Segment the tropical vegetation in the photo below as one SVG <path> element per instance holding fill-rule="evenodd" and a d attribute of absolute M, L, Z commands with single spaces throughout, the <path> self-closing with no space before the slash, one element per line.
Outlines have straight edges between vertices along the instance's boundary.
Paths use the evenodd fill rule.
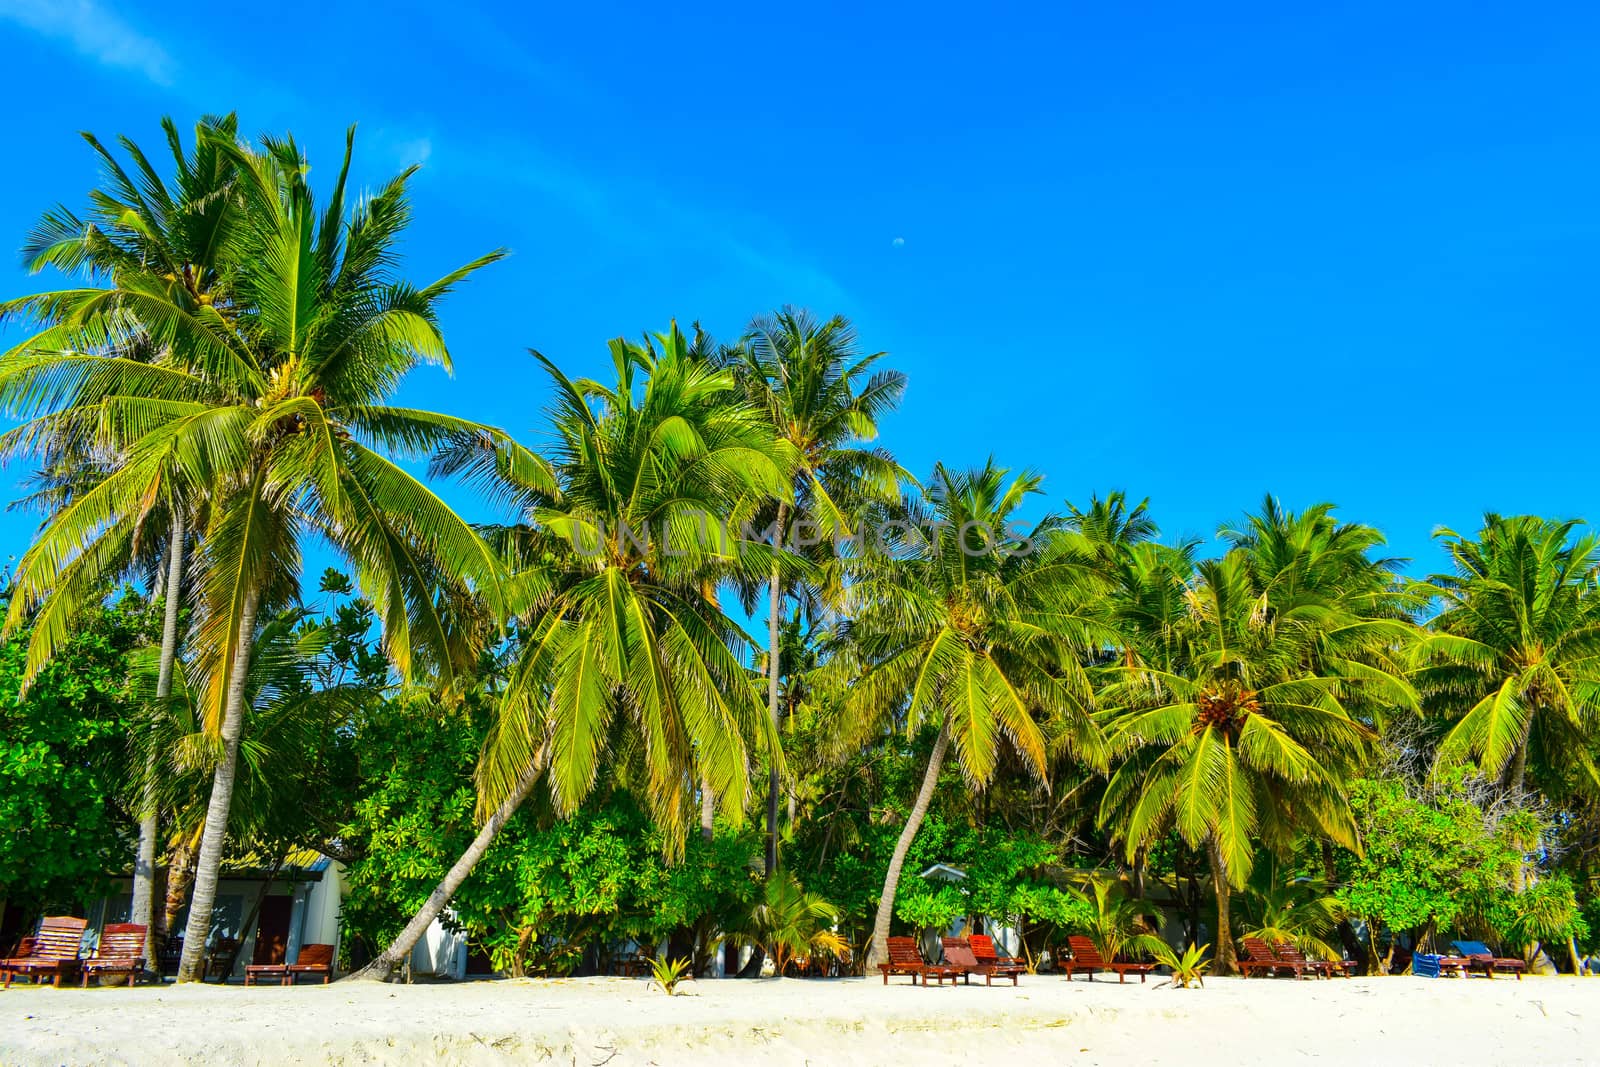
<path fill-rule="evenodd" d="M 224 868 L 245 862 L 275 871 L 312 849 L 340 870 L 342 969 L 389 979 L 434 924 L 461 933 L 493 971 L 519 976 L 594 973 L 645 949 L 665 989 L 742 947 L 742 974 L 860 973 L 896 934 L 982 923 L 1037 968 L 1080 933 L 1103 953 L 1162 961 L 1180 986 L 1233 970 L 1239 937 L 1258 936 L 1386 974 L 1453 936 L 1479 938 L 1561 970 L 1582 969 L 1600 928 L 1600 538 L 1571 518 L 1487 514 L 1476 532 L 1439 531 L 1445 570 L 1428 576 L 1385 554 L 1382 533 L 1322 503 L 1295 512 L 1271 495 L 1205 540 L 1164 538 L 1149 503 L 1118 492 L 1067 502 L 1024 457 L 950 458 L 914 476 L 890 452 L 892 417 L 908 382 L 842 318 L 779 307 L 727 342 L 677 324 L 571 356 L 603 374 L 534 352 L 548 386 L 535 424 L 505 428 L 394 402 L 407 377 L 451 366 L 439 309 L 451 292 L 505 256 L 493 250 L 430 283 L 411 282 L 398 252 L 411 220 L 407 171 L 360 198 L 347 189 L 355 136 L 324 188 L 292 136 L 244 140 L 232 115 L 164 129 L 165 152 L 88 138 L 106 176 L 84 209 L 51 208 L 26 240 L 25 263 L 58 286 L 0 304 L 15 339 L 0 359 L 1 453 L 27 477 L 19 500 L 41 523 L 5 580 L 0 658 L 0 900 L 14 917 L 85 908 L 128 878 L 133 919 L 182 944 L 179 980 L 200 977 Z"/>

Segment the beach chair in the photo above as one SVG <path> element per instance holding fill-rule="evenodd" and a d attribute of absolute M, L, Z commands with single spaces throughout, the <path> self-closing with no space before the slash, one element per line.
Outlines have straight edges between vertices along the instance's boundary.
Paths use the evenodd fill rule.
<path fill-rule="evenodd" d="M 1348 977 L 1355 965 L 1353 961 L 1332 961 L 1307 958 L 1299 948 L 1291 942 L 1278 942 L 1274 949 L 1278 958 L 1288 964 L 1302 964 L 1317 976 L 1330 978 L 1336 975 Z"/>
<path fill-rule="evenodd" d="M 147 927 L 141 924 L 120 923 L 103 926 L 99 944 L 93 955 L 81 961 L 82 987 L 86 988 L 91 977 L 103 979 L 108 975 L 126 974 L 129 979 L 127 984 L 130 989 L 136 984 L 137 975 L 144 969 Z"/>
<path fill-rule="evenodd" d="M 1142 984 L 1154 969 L 1155 964 L 1105 961 L 1091 940 L 1086 937 L 1074 935 L 1067 938 L 1072 954 L 1070 959 L 1057 962 L 1057 968 L 1063 970 L 1069 982 L 1075 972 L 1080 971 L 1087 973 L 1091 982 L 1096 971 L 1113 971 L 1118 974 L 1119 983 L 1125 982 L 1127 973 L 1138 974 Z"/>
<path fill-rule="evenodd" d="M 329 984 L 331 980 L 335 945 L 314 943 L 302 946 L 297 958 L 297 962 L 288 966 L 288 984 L 294 985 L 300 975 L 322 975 L 323 984 Z"/>
<path fill-rule="evenodd" d="M 1287 975 L 1297 978 L 1304 977 L 1308 972 L 1313 976 L 1317 975 L 1317 968 L 1295 948 L 1291 957 L 1284 957 L 1281 944 L 1276 950 L 1260 938 L 1246 937 L 1241 939 L 1247 958 L 1235 961 L 1246 978 L 1253 972 L 1264 972 L 1270 975 Z"/>
<path fill-rule="evenodd" d="M 1241 940 L 1245 955 L 1236 961 L 1242 975 L 1247 978 L 1253 973 L 1271 976 L 1279 972 L 1282 966 L 1275 953 L 1259 938 L 1246 937 Z"/>
<path fill-rule="evenodd" d="M 975 954 L 969 940 L 965 938 L 943 938 L 942 943 L 946 965 L 961 970 L 968 979 L 975 974 L 982 975 L 985 979 L 985 985 L 991 985 L 993 977 L 997 975 L 1003 978 L 1010 977 L 1014 986 L 1019 984 L 1019 975 L 1023 969 L 999 964 L 985 964 Z"/>
<path fill-rule="evenodd" d="M 1492 978 L 1495 971 L 1514 973 L 1520 981 L 1528 966 L 1523 959 L 1515 957 L 1497 957 L 1482 941 L 1466 941 L 1458 940 L 1451 943 L 1460 954 L 1470 960 L 1473 966 L 1482 967 L 1487 978 Z"/>
<path fill-rule="evenodd" d="M 979 964 L 995 967 L 997 974 L 1009 972 L 1014 969 L 1017 974 L 1028 973 L 1027 961 L 1019 957 L 998 955 L 991 937 L 984 935 L 973 935 L 967 939 L 972 951 Z"/>
<path fill-rule="evenodd" d="M 912 976 L 914 986 L 928 966 L 922 958 L 913 937 L 888 937 L 887 942 L 889 960 L 877 964 L 883 976 L 884 985 L 888 985 L 888 977 L 892 974 L 906 974 Z"/>
<path fill-rule="evenodd" d="M 87 920 L 68 916 L 44 917 L 27 953 L 0 961 L 0 988 L 9 988 L 14 976 L 32 976 L 36 984 L 47 976 L 51 977 L 53 986 L 60 987 L 63 979 L 71 975 L 78 966 L 83 935 L 87 926 Z"/>

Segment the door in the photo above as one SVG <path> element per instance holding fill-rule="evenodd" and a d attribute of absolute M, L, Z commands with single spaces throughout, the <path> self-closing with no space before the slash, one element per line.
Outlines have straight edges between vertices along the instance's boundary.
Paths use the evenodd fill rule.
<path fill-rule="evenodd" d="M 290 895 L 270 895 L 263 899 L 259 914 L 253 960 L 257 964 L 280 964 L 285 962 L 293 899 Z"/>

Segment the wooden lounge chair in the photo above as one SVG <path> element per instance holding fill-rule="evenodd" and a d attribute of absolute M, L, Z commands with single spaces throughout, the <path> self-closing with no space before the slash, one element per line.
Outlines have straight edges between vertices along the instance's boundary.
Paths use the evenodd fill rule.
<path fill-rule="evenodd" d="M 47 976 L 51 977 L 53 986 L 60 987 L 63 979 L 70 976 L 78 965 L 83 934 L 87 926 L 87 920 L 68 916 L 43 918 L 27 954 L 0 961 L 1 988 L 9 988 L 14 975 L 32 976 L 36 984 Z"/>
<path fill-rule="evenodd" d="M 1519 981 L 1528 967 L 1525 960 L 1515 957 L 1497 957 L 1482 941 L 1464 941 L 1458 940 L 1451 942 L 1459 953 L 1470 961 L 1472 967 L 1481 967 L 1487 978 L 1492 978 L 1495 971 L 1514 973 Z"/>
<path fill-rule="evenodd" d="M 968 979 L 974 974 L 983 975 L 986 985 L 991 985 L 993 977 L 997 975 L 1003 978 L 1009 977 L 1016 986 L 1019 982 L 1020 970 L 1012 966 L 984 963 L 975 954 L 969 940 L 965 938 L 943 938 L 942 943 L 946 965 L 960 969 Z"/>
<path fill-rule="evenodd" d="M 998 955 L 991 937 L 984 935 L 972 935 L 968 940 L 972 951 L 979 964 L 995 968 L 994 974 L 1002 975 L 1030 973 L 1026 961 L 1018 957 Z"/>
<path fill-rule="evenodd" d="M 1333 961 L 1307 958 L 1299 948 L 1291 942 L 1278 942 L 1274 949 L 1279 959 L 1290 965 L 1303 965 L 1320 977 L 1330 978 L 1336 975 L 1348 977 L 1355 965 L 1353 961 Z"/>
<path fill-rule="evenodd" d="M 287 970 L 288 978 L 287 984 L 294 985 L 300 975 L 322 975 L 323 984 L 329 984 L 331 980 L 335 945 L 314 943 L 301 946 L 296 963 L 289 965 Z"/>
<path fill-rule="evenodd" d="M 883 983 L 887 985 L 890 974 L 907 974 L 913 977 L 914 986 L 928 966 L 922 958 L 914 938 L 908 937 L 888 937 L 887 942 L 889 960 L 877 964 L 883 976 Z"/>
<path fill-rule="evenodd" d="M 107 924 L 102 930 L 99 944 L 93 956 L 81 961 L 82 985 L 86 989 L 91 976 L 103 979 L 109 975 L 124 974 L 128 976 L 128 988 L 133 988 L 140 972 L 144 970 L 147 927 L 138 923 Z"/>
<path fill-rule="evenodd" d="M 1115 971 L 1118 975 L 1119 983 L 1124 982 L 1128 973 L 1138 974 L 1142 984 L 1154 969 L 1155 964 L 1105 961 L 1091 940 L 1086 937 L 1074 935 L 1068 938 L 1072 954 L 1070 959 L 1058 962 L 1058 968 L 1063 969 L 1069 982 L 1076 971 L 1086 972 L 1092 982 L 1095 971 Z"/>
<path fill-rule="evenodd" d="M 1308 973 L 1313 977 L 1318 976 L 1318 968 L 1295 948 L 1290 956 L 1283 955 L 1281 944 L 1276 950 L 1260 938 L 1248 937 L 1241 939 L 1247 958 L 1236 961 L 1243 975 L 1247 977 L 1253 972 L 1274 975 L 1287 975 L 1297 978 L 1305 977 Z"/>
<path fill-rule="evenodd" d="M 287 963 L 252 963 L 245 967 L 244 985 L 248 987 L 266 981 L 274 981 L 280 985 L 290 985 L 291 981 Z"/>

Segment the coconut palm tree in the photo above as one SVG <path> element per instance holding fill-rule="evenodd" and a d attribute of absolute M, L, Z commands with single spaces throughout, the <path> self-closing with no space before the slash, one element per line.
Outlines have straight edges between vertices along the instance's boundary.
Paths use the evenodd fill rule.
<path fill-rule="evenodd" d="M 904 858 L 924 818 L 951 743 L 971 788 L 982 789 L 994 775 L 1003 744 L 1012 747 L 1032 774 L 1044 779 L 1047 743 L 1052 734 L 1089 762 L 1103 761 L 1097 732 L 1089 718 L 1090 686 L 1081 661 L 1087 650 L 1110 639 L 1110 631 L 1093 616 L 1098 571 L 1050 516 L 1029 527 L 1017 519 L 1025 498 L 1038 491 L 1040 477 L 1027 471 L 1007 480 L 1008 471 L 991 463 L 966 473 L 936 466 L 924 501 L 907 501 L 892 524 L 897 531 L 892 554 L 867 554 L 847 588 L 844 642 L 851 653 L 834 657 L 834 670 L 860 671 L 847 696 L 847 713 L 902 722 L 909 733 L 932 726 L 936 737 L 921 786 L 892 854 L 874 926 L 871 957 L 883 958 Z"/>
<path fill-rule="evenodd" d="M 232 165 L 244 212 L 229 236 L 227 305 L 195 297 L 184 286 L 134 276 L 113 291 L 80 290 L 31 298 L 26 304 L 70 342 L 109 336 L 119 318 L 131 314 L 168 358 L 161 366 L 104 360 L 86 372 L 73 365 L 39 375 L 39 390 L 69 384 L 77 394 L 111 396 L 127 447 L 121 468 L 58 515 L 25 559 L 30 606 L 44 598 L 54 576 L 71 572 L 95 530 L 137 517 L 140 502 L 172 480 L 207 488 L 209 514 L 197 567 L 201 606 L 194 642 L 197 670 L 205 685 L 205 727 L 222 741 L 198 856 L 180 980 L 198 978 L 210 924 L 234 784 L 256 618 L 296 599 L 302 538 L 315 535 L 348 560 L 362 593 L 375 607 L 386 651 L 402 675 L 433 671 L 448 685 L 453 665 L 468 659 L 481 630 L 448 610 L 481 597 L 487 612 L 499 611 L 500 563 L 474 531 L 390 456 L 420 455 L 461 437 L 510 442 L 492 427 L 385 403 L 409 371 L 421 363 L 449 364 L 437 322 L 436 305 L 458 282 L 503 254 L 491 253 L 420 289 L 394 278 L 395 244 L 409 221 L 407 170 L 348 211 L 345 194 L 354 130 L 326 206 L 320 208 L 306 180 L 307 165 L 293 139 L 264 138 L 256 150 L 218 134 L 204 134 Z"/>
<path fill-rule="evenodd" d="M 162 122 L 174 172 L 171 186 L 136 143 L 121 137 L 133 173 L 91 133 L 82 135 L 103 164 L 105 184 L 91 193 L 86 218 L 62 206 L 44 214 L 24 248 L 24 260 L 31 272 L 53 267 L 92 286 L 102 280 L 113 304 L 120 288 L 136 294 L 152 283 L 180 290 L 197 305 L 225 299 L 224 250 L 240 210 L 232 189 L 232 164 L 215 143 L 235 137 L 237 120 L 231 115 L 201 120 L 189 149 L 171 119 Z M 102 371 L 94 353 L 74 351 L 70 344 L 84 339 L 83 323 L 58 318 L 0 359 L 0 406 L 28 420 L 0 443 L 8 457 L 24 455 L 62 476 L 37 502 L 59 507 L 88 489 L 113 468 L 121 450 L 114 413 L 117 401 L 91 387 L 29 419 L 30 387 L 52 372 L 76 370 L 81 387 Z M 156 698 L 164 700 L 171 690 L 183 596 L 184 560 L 202 487 L 166 485 L 158 505 L 145 508 L 137 523 L 120 523 L 103 532 L 101 551 L 82 554 L 85 565 L 50 600 L 58 618 L 73 615 L 108 582 L 107 568 L 121 566 L 151 572 L 166 601 Z M 153 869 L 158 829 L 154 784 L 136 804 L 140 832 L 135 856 L 131 920 L 154 929 Z M 108 314 L 107 334 L 91 328 L 88 338 L 102 342 L 111 358 L 160 363 L 163 355 L 131 315 L 120 325 Z M 35 664 L 47 657 L 61 628 L 40 626 Z M 66 351 L 51 351 L 50 344 L 69 343 Z M 151 545 L 165 546 L 152 560 Z"/>
<path fill-rule="evenodd" d="M 734 944 L 754 945 L 774 962 L 774 977 L 783 977 L 790 964 L 798 957 L 826 955 L 843 960 L 850 946 L 833 928 L 839 916 L 838 909 L 817 894 L 805 891 L 793 874 L 780 869 L 767 878 L 761 892 L 745 913 L 737 918 L 729 935 Z"/>
<path fill-rule="evenodd" d="M 1355 829 L 1344 792 L 1343 774 L 1362 760 L 1371 732 L 1350 714 L 1345 704 L 1352 689 L 1370 688 L 1404 697 L 1404 681 L 1369 667 L 1344 673 L 1315 674 L 1305 666 L 1329 628 L 1356 623 L 1325 603 L 1303 604 L 1280 614 L 1255 581 L 1247 550 L 1235 548 L 1220 559 L 1200 562 L 1185 616 L 1162 651 L 1170 657 L 1166 665 L 1143 661 L 1106 668 L 1107 684 L 1101 689 L 1102 717 L 1112 748 L 1123 758 L 1102 796 L 1100 819 L 1124 842 L 1130 857 L 1169 829 L 1208 854 L 1217 902 L 1217 962 L 1225 974 L 1235 969 L 1228 905 L 1230 893 L 1248 879 L 1258 839 L 1278 853 L 1289 849 L 1297 831 L 1310 830 L 1349 847 L 1355 845 Z"/>
<path fill-rule="evenodd" d="M 831 550 L 838 541 L 856 533 L 856 515 L 863 502 L 890 502 L 897 497 L 904 473 L 885 450 L 865 446 L 877 436 L 879 420 L 897 405 L 906 385 L 904 375 L 894 370 L 874 369 L 885 353 L 861 355 L 853 326 L 840 315 L 821 322 L 807 311 L 786 307 L 752 322 L 741 344 L 720 358 L 735 371 L 744 394 L 768 417 L 773 432 L 791 447 L 796 458 L 790 498 L 775 501 L 763 520 L 771 523 L 774 544 L 787 544 L 797 523 L 808 524 L 807 540 Z M 815 614 L 819 589 L 784 582 L 776 569 L 767 578 L 768 637 L 765 660 L 769 713 L 775 728 L 781 725 L 780 687 L 783 676 L 780 631 L 786 597 L 799 596 Z M 776 766 L 768 771 L 766 870 L 777 869 L 780 777 Z"/>
<path fill-rule="evenodd" d="M 774 547 L 741 536 L 755 502 L 774 496 L 787 500 L 792 457 L 756 410 L 738 399 L 732 374 L 698 357 L 676 326 L 642 344 L 612 341 L 615 385 L 570 378 L 537 352 L 555 387 L 550 454 L 554 483 L 527 482 L 501 449 L 475 442 L 441 456 L 437 469 L 474 480 L 522 508 L 522 525 L 488 532 L 508 555 L 520 647 L 477 769 L 481 831 L 395 941 L 359 975 L 384 980 L 407 954 L 543 775 L 557 815 L 571 815 L 589 795 L 606 757 L 625 783 L 642 794 L 671 847 L 679 847 L 700 814 L 693 792 L 709 792 L 730 814 L 740 814 L 756 758 L 782 765 L 777 736 L 740 657 L 748 647 L 742 631 L 704 592 L 720 576 L 758 579 L 783 561 Z"/>
<path fill-rule="evenodd" d="M 1579 533 L 1579 522 L 1489 514 L 1475 539 L 1442 528 L 1438 534 L 1450 556 L 1454 572 L 1433 575 L 1423 589 L 1441 604 L 1418 651 L 1417 681 L 1431 710 L 1454 721 L 1436 753 L 1440 765 L 1472 759 L 1516 793 L 1521 793 L 1531 773 L 1543 787 L 1559 794 L 1600 790 L 1600 776 L 1591 757 L 1600 729 L 1600 537 Z"/>

